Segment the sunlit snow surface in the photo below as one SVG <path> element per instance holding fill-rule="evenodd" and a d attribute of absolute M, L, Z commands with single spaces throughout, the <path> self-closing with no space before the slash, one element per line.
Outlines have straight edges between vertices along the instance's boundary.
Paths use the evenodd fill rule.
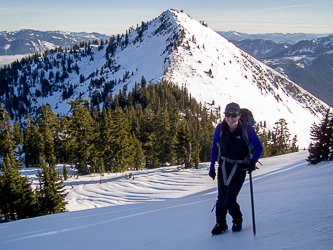
<path fill-rule="evenodd" d="M 234 234 L 229 230 L 225 234 L 212 237 L 210 232 L 215 223 L 215 214 L 210 212 L 216 199 L 216 183 L 208 175 L 208 163 L 200 164 L 200 169 L 178 170 L 176 166 L 137 172 L 133 172 L 134 180 L 126 177 L 124 173 L 116 175 L 94 175 L 70 179 L 66 182 L 68 193 L 69 208 L 72 212 L 45 216 L 0 224 L 0 249 L 148 249 L 332 249 L 333 241 L 333 185 L 332 181 L 333 171 L 333 162 L 326 162 L 311 167 L 306 163 L 307 151 L 259 160 L 263 165 L 253 173 L 253 179 L 257 236 L 253 238 L 249 183 L 247 179 L 238 199 L 244 215 L 243 231 Z M 231 219 L 228 215 L 228 224 L 231 229 Z M 74 188 L 69 185 L 70 181 Z"/>

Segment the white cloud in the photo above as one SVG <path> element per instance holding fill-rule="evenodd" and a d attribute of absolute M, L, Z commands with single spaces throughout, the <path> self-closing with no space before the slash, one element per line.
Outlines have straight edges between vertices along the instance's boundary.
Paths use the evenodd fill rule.
<path fill-rule="evenodd" d="M 264 9 L 260 9 L 256 11 L 261 11 L 274 10 L 287 9 L 294 8 L 305 7 L 316 6 L 313 4 L 309 5 L 294 5 L 288 6 L 276 7 Z"/>

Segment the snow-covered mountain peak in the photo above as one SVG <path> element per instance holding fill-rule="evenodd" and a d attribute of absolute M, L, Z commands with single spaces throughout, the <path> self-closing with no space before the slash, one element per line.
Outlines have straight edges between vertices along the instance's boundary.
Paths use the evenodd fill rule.
<path fill-rule="evenodd" d="M 277 121 L 283 117 L 287 122 L 292 135 L 297 134 L 301 147 L 308 145 L 310 127 L 314 122 L 318 123 L 328 106 L 312 95 L 297 85 L 238 48 L 230 42 L 211 29 L 180 11 L 171 9 L 164 12 L 156 19 L 149 23 L 147 33 L 143 35 L 144 47 L 157 48 L 161 46 L 166 46 L 162 53 L 154 53 L 155 60 L 146 59 L 153 62 L 150 67 L 160 68 L 155 73 L 164 71 L 148 78 L 143 74 L 149 80 L 156 81 L 161 79 L 186 86 L 192 96 L 204 104 L 214 104 L 213 108 L 221 107 L 222 111 L 227 103 L 234 101 L 239 103 L 242 107 L 246 107 L 252 110 L 257 121 L 266 121 L 268 127 L 272 129 Z"/>
<path fill-rule="evenodd" d="M 226 104 L 233 101 L 239 103 L 241 107 L 246 107 L 252 110 L 257 121 L 266 121 L 269 128 L 273 128 L 279 119 L 283 118 L 287 121 L 291 134 L 297 134 L 301 146 L 306 146 L 309 141 L 309 135 L 310 127 L 314 122 L 318 123 L 328 106 L 312 95 L 297 85 L 241 50 L 214 31 L 181 12 L 172 11 L 182 34 L 182 46 L 178 46 L 170 56 L 170 66 L 162 79 L 186 85 L 192 96 L 203 103 L 214 103 L 216 108 L 220 106 L 223 110 Z"/>
<path fill-rule="evenodd" d="M 241 50 L 204 24 L 193 19 L 181 11 L 170 9 L 151 21 L 145 22 L 135 29 L 131 27 L 125 34 L 112 37 L 108 43 L 90 48 L 84 47 L 74 52 L 59 52 L 41 58 L 37 61 L 31 61 L 29 66 L 31 75 L 26 74 L 26 82 L 29 86 L 29 93 L 25 94 L 19 86 L 12 92 L 22 96 L 16 97 L 26 100 L 25 107 L 28 113 L 32 113 L 47 102 L 55 113 L 67 113 L 70 108 L 68 101 L 79 98 L 91 100 L 94 105 L 101 104 L 106 101 L 109 94 L 118 94 L 120 90 L 130 91 L 135 87 L 135 82 L 140 83 L 144 77 L 147 82 L 156 83 L 162 79 L 186 87 L 192 96 L 208 108 L 224 110 L 225 105 L 230 102 L 238 102 L 241 107 L 249 108 L 253 113 L 256 121 L 266 121 L 267 127 L 272 129 L 277 121 L 282 118 L 286 120 L 292 135 L 298 134 L 299 143 L 301 147 L 307 147 L 309 143 L 309 135 L 311 124 L 319 122 L 328 106 L 289 80 Z M 28 65 L 24 65 L 22 71 L 27 72 Z M 15 114 L 19 111 L 11 110 Z"/>

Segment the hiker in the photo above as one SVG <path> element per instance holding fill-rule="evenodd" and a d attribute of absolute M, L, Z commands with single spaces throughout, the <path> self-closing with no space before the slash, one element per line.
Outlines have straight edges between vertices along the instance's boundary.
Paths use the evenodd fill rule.
<path fill-rule="evenodd" d="M 246 175 L 246 171 L 250 172 L 254 171 L 256 167 L 256 163 L 262 154 L 263 148 L 255 131 L 251 124 L 244 119 L 241 119 L 241 109 L 237 103 L 229 103 L 225 109 L 225 117 L 222 123 L 218 124 L 215 131 L 211 152 L 211 163 L 209 172 L 209 176 L 214 180 L 216 175 L 215 168 L 215 161 L 219 163 L 217 176 L 218 188 L 218 194 L 216 204 L 216 224 L 211 231 L 212 235 L 217 235 L 222 233 L 228 229 L 226 217 L 228 211 L 233 219 L 232 232 L 240 231 L 242 228 L 243 215 L 237 202 L 237 197 L 245 180 Z M 250 146 L 251 144 L 253 148 L 251 151 Z M 251 157 L 251 152 L 254 155 Z"/>

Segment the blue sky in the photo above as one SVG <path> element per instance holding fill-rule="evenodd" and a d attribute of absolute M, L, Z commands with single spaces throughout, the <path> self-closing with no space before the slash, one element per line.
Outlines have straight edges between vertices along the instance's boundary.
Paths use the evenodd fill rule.
<path fill-rule="evenodd" d="M 82 0 L 78 1 L 64 0 L 51 1 L 47 0 L 0 0 L 0 31 L 13 31 L 22 29 L 51 30 L 98 32 L 109 35 L 123 33 L 130 27 L 153 19 L 158 16 L 164 11 L 171 8 L 182 10 L 196 20 L 203 20 L 211 28 L 217 31 L 228 31 L 232 30 L 247 33 L 295 33 L 299 32 L 310 33 L 333 33 L 333 0 L 281 0 L 277 1 L 257 0 L 190 0 L 169 0 L 165 1 L 151 0 L 104 0 L 92 1 Z"/>

